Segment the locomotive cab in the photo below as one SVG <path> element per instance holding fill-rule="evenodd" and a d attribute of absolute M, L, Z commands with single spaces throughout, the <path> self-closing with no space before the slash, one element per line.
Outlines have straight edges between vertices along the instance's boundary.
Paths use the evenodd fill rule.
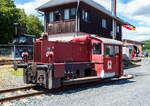
<path fill-rule="evenodd" d="M 105 78 L 118 77 L 122 75 L 123 75 L 123 70 L 122 65 L 123 67 L 122 58 L 122 47 L 123 43 L 120 41 L 115 40 L 111 39 L 96 37 L 91 37 L 91 43 L 93 47 L 91 54 L 91 62 L 95 62 L 95 67 L 96 75 L 99 76 L 101 77 L 99 78 Z"/>

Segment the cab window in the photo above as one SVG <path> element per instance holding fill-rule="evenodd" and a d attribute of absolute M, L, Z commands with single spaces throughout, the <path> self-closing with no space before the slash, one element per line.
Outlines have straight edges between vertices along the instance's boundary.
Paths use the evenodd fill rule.
<path fill-rule="evenodd" d="M 99 43 L 94 43 L 93 46 L 93 53 L 94 55 L 98 55 L 101 54 L 101 44 Z"/>
<path fill-rule="evenodd" d="M 113 46 L 105 46 L 105 57 L 114 57 L 114 51 Z"/>
<path fill-rule="evenodd" d="M 115 56 L 119 56 L 119 46 L 115 46 Z"/>

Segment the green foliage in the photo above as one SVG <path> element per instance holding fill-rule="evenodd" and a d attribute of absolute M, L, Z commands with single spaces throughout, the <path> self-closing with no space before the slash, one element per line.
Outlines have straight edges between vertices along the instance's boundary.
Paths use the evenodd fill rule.
<path fill-rule="evenodd" d="M 9 0 L 0 0 L 0 44 L 8 43 L 11 42 L 12 39 L 15 34 L 15 28 L 13 24 L 15 23 L 19 23 L 18 30 L 19 35 L 20 33 L 24 33 L 34 35 L 36 35 L 38 38 L 40 35 L 43 31 L 43 26 L 42 22 L 38 19 L 39 18 L 32 15 L 27 16 L 24 11 L 18 8 L 17 9 L 13 1 Z"/>
<path fill-rule="evenodd" d="M 29 15 L 27 19 L 27 28 L 26 26 L 27 30 L 27 33 L 35 35 L 38 37 L 40 37 L 40 36 L 43 31 L 43 25 L 41 21 L 39 21 L 39 18 L 38 18 L 33 15 Z"/>
<path fill-rule="evenodd" d="M 145 52 L 150 53 L 150 40 L 141 41 L 144 43 L 143 51 L 147 51 Z"/>
<path fill-rule="evenodd" d="M 10 75 L 19 76 L 23 76 L 23 69 L 19 69 L 16 71 L 13 69 L 12 69 L 8 71 L 12 74 Z"/>

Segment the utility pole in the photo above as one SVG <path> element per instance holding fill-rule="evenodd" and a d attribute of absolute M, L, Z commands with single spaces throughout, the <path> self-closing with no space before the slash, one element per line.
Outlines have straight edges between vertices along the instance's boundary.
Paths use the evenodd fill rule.
<path fill-rule="evenodd" d="M 39 17 L 43 16 L 42 17 L 44 18 L 44 32 L 46 32 L 46 27 L 47 29 L 46 22 L 46 17 L 45 13 L 43 13 L 39 11 L 37 12 L 40 14 Z"/>
<path fill-rule="evenodd" d="M 46 22 L 46 16 L 44 12 L 44 32 L 46 32 L 47 25 Z"/>
<path fill-rule="evenodd" d="M 79 16 L 78 18 L 78 13 L 80 2 L 80 0 L 77 0 L 77 4 L 76 13 L 76 36 L 80 35 L 79 34 L 79 18 L 78 20 Z"/>
<path fill-rule="evenodd" d="M 111 11 L 113 16 L 116 17 L 116 0 L 111 0 Z M 112 36 L 114 40 L 116 37 L 116 22 L 114 18 L 113 17 L 112 29 L 113 27 Z"/>

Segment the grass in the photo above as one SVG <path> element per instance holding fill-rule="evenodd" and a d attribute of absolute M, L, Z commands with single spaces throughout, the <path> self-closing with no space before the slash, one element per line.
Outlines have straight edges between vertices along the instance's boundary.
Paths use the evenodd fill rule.
<path fill-rule="evenodd" d="M 19 69 L 16 71 L 11 67 L 13 66 L 7 65 L 5 66 L 0 67 L 0 77 L 2 77 L 2 75 L 6 74 L 16 76 L 23 76 L 23 69 Z"/>
<path fill-rule="evenodd" d="M 11 60 L 11 56 L 0 56 L 0 60 Z"/>
<path fill-rule="evenodd" d="M 15 72 L 13 68 L 11 71 L 10 69 L 10 73 L 15 76 L 23 76 L 23 69 L 19 69 L 16 71 Z"/>

